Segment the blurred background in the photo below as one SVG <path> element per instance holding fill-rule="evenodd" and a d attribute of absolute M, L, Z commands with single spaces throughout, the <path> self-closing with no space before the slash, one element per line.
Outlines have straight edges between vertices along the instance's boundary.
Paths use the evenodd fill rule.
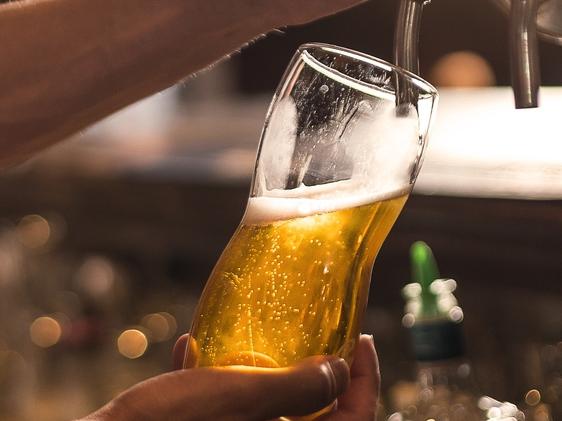
<path fill-rule="evenodd" d="M 243 214 L 261 128 L 270 98 L 295 48 L 303 42 L 316 41 L 338 44 L 391 60 L 396 1 L 382 0 L 302 28 L 291 28 L 274 33 L 209 71 L 127 109 L 0 177 L 0 420 L 66 420 L 85 415 L 136 382 L 170 369 L 171 349 L 176 338 L 189 329 L 193 309 L 207 277 Z M 400 290 L 410 279 L 408 248 L 413 241 L 423 239 L 433 247 L 443 275 L 458 280 L 457 298 L 462 306 L 468 351 L 480 388 L 487 394 L 522 405 L 536 405 L 543 399 L 556 414 L 562 404 L 562 134 L 562 47 L 541 43 L 542 108 L 515 111 L 509 85 L 507 19 L 487 0 L 433 2 L 425 11 L 421 41 L 421 75 L 439 87 L 442 97 L 434 132 L 417 188 L 376 261 L 364 331 L 375 335 L 382 366 L 385 402 L 396 400 L 397 386 L 413 380 L 414 362 L 406 330 L 401 325 L 404 305 Z"/>

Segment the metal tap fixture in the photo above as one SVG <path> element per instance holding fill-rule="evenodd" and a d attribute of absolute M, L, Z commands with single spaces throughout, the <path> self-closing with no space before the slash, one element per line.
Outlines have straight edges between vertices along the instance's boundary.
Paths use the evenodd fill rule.
<path fill-rule="evenodd" d="M 510 20 L 509 31 L 509 43 L 512 83 L 516 108 L 532 108 L 538 106 L 538 95 L 540 83 L 540 66 L 538 52 L 538 37 L 548 41 L 562 46 L 562 0 L 492 0 L 497 5 L 508 15 Z M 400 66 L 415 73 L 419 73 L 418 56 L 419 34 L 423 6 L 430 0 L 400 0 L 395 33 L 394 45 L 395 63 Z M 401 102 L 409 102 L 408 88 L 401 97 Z"/>
<path fill-rule="evenodd" d="M 538 106 L 538 95 L 540 83 L 540 67 L 538 51 L 537 26 L 536 22 L 538 6 L 540 0 L 513 0 L 511 6 L 510 15 L 509 36 L 511 79 L 516 108 L 533 108 Z"/>
<path fill-rule="evenodd" d="M 397 22 L 395 30 L 394 43 L 394 56 L 396 65 L 419 75 L 419 34 L 420 30 L 423 5 L 430 0 L 400 0 Z M 397 106 L 407 106 L 410 104 L 416 105 L 415 101 L 416 95 L 414 95 L 408 81 L 399 77 L 396 82 L 397 88 Z"/>

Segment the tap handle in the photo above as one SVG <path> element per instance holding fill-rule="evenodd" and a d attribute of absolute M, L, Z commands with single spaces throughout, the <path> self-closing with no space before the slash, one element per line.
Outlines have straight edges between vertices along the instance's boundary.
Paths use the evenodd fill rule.
<path fill-rule="evenodd" d="M 419 36 L 423 5 L 427 2 L 424 0 L 400 0 L 394 36 L 394 56 L 395 64 L 407 70 L 417 74 L 419 73 Z"/>
<path fill-rule="evenodd" d="M 512 0 L 511 5 L 509 34 L 510 52 L 510 59 L 512 83 L 516 108 L 533 108 L 538 106 L 538 95 L 540 83 L 540 68 L 538 52 L 537 26 L 536 22 L 537 18 L 537 13 L 540 0 Z"/>
<path fill-rule="evenodd" d="M 419 35 L 421 24 L 422 10 L 424 5 L 429 0 L 400 0 L 394 35 L 394 60 L 396 65 L 416 74 L 419 74 Z M 416 106 L 416 100 L 417 96 L 413 93 L 408 81 L 403 78 L 397 77 L 396 83 L 397 99 L 397 105 L 399 113 L 403 106 L 407 108 L 410 104 Z"/>

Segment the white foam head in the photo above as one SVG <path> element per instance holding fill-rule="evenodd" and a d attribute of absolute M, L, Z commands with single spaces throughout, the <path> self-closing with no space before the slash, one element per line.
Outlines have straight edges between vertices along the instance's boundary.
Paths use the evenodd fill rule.
<path fill-rule="evenodd" d="M 383 194 L 367 194 L 354 191 L 354 184 L 350 179 L 323 185 L 313 186 L 303 186 L 290 190 L 275 190 L 269 191 L 267 196 L 253 197 L 249 199 L 245 214 L 243 218 L 243 224 L 262 224 L 302 217 L 356 207 L 404 195 L 409 192 L 409 188 L 394 191 Z"/>
<path fill-rule="evenodd" d="M 403 195 L 409 192 L 412 186 L 413 170 L 419 164 L 422 148 L 417 110 L 412 105 L 406 113 L 397 115 L 395 101 L 361 100 L 347 116 L 340 118 L 337 128 L 319 128 L 305 138 L 306 142 L 313 146 L 307 149 L 297 143 L 298 111 L 293 99 L 289 97 L 278 101 L 269 118 L 263 136 L 253 188 L 254 197 L 250 198 L 243 222 L 249 224 L 272 222 L 355 207 Z M 294 154 L 300 147 L 308 159 L 296 160 L 299 177 L 297 183 L 303 182 L 305 173 L 315 173 L 319 175 L 316 179 L 332 180 L 338 177 L 345 177 L 350 179 L 313 186 L 302 186 L 289 190 L 284 189 L 290 176 L 296 174 L 293 161 Z M 340 159 L 337 173 L 335 159 Z"/>

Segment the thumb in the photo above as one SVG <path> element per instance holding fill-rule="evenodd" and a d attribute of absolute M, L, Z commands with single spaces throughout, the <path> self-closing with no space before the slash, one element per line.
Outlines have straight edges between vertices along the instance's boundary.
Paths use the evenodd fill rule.
<path fill-rule="evenodd" d="M 315 412 L 329 405 L 348 387 L 350 374 L 349 368 L 344 360 L 336 357 L 318 357 L 309 358 L 292 367 L 273 369 L 237 366 L 181 370 L 169 373 L 147 380 L 126 391 L 110 404 L 112 420 L 195 420 L 206 419 L 221 420 L 225 419 L 264 420 L 285 416 L 304 415 Z"/>
<path fill-rule="evenodd" d="M 256 392 L 246 395 L 252 405 L 258 400 L 262 403 L 257 407 L 256 419 L 262 420 L 283 416 L 291 416 L 306 415 L 320 410 L 331 404 L 334 400 L 346 390 L 350 381 L 350 370 L 345 360 L 331 356 L 318 356 L 305 359 L 297 365 L 286 369 L 268 369 L 262 373 L 266 375 L 260 378 L 259 373 L 255 378 Z"/>

